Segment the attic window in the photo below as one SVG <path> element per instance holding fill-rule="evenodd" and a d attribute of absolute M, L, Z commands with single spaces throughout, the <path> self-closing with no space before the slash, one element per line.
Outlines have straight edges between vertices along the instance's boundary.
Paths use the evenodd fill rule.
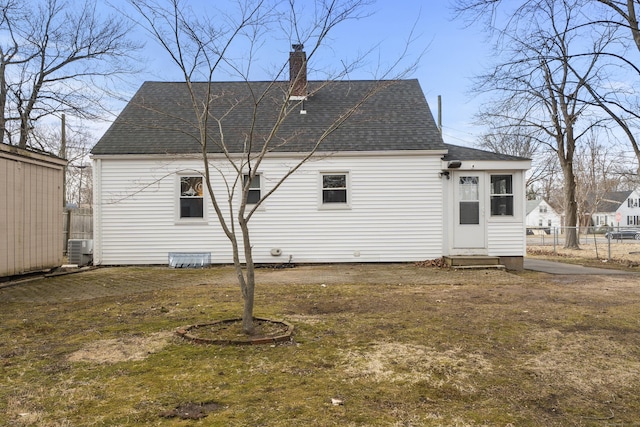
<path fill-rule="evenodd" d="M 203 180 L 202 176 L 182 176 L 180 179 L 180 218 L 204 218 Z"/>

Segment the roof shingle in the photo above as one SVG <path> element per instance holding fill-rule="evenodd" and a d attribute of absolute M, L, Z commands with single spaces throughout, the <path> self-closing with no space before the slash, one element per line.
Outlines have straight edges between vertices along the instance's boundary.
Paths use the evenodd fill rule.
<path fill-rule="evenodd" d="M 310 98 L 303 103 L 307 114 L 300 114 L 301 105 L 289 103 L 287 108 L 294 108 L 282 123 L 270 145 L 276 152 L 308 152 L 323 134 L 343 115 L 364 99 L 368 99 L 343 124 L 323 141 L 319 150 L 325 152 L 352 151 L 429 150 L 442 150 L 446 149 L 418 81 L 413 80 L 367 81 L 309 82 Z M 92 150 L 93 155 L 138 154 L 184 154 L 201 152 L 196 119 L 186 83 L 158 82 L 145 82 Z M 245 152 L 245 144 L 252 143 L 254 152 L 260 149 L 277 121 L 277 115 L 284 103 L 287 82 L 212 82 L 211 87 L 211 115 L 208 126 L 210 138 L 207 149 L 210 153 L 221 152 L 221 137 L 231 153 Z M 202 103 L 206 99 L 207 83 L 193 83 Z M 255 127 L 251 127 L 255 105 Z M 218 120 L 223 131 L 218 130 Z M 254 102 L 260 96 L 261 102 Z"/>

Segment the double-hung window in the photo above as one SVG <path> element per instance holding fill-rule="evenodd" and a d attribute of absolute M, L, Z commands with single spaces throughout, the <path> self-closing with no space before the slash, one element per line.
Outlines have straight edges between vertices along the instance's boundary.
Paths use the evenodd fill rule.
<path fill-rule="evenodd" d="M 491 196 L 490 194 L 491 212 L 491 216 L 514 216 L 514 210 L 513 179 L 512 175 L 491 175 Z"/>
<path fill-rule="evenodd" d="M 321 194 L 322 206 L 327 207 L 346 207 L 349 203 L 348 185 L 349 181 L 348 173 L 321 173 L 321 186 L 322 184 Z"/>
<path fill-rule="evenodd" d="M 252 180 L 249 187 L 249 191 L 247 197 L 247 204 L 256 204 L 260 201 L 261 195 L 261 175 L 256 174 Z M 248 174 L 243 175 L 243 184 L 245 184 L 250 178 Z"/>
<path fill-rule="evenodd" d="M 204 218 L 203 176 L 180 176 L 180 183 L 179 208 L 179 215 L 180 219 L 189 218 Z"/>

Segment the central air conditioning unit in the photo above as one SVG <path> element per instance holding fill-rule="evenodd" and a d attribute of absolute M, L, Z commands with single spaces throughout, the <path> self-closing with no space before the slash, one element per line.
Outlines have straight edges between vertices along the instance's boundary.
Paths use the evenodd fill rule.
<path fill-rule="evenodd" d="M 69 239 L 68 242 L 67 252 L 69 264 L 83 266 L 90 264 L 92 262 L 93 254 L 93 240 L 89 239 Z"/>

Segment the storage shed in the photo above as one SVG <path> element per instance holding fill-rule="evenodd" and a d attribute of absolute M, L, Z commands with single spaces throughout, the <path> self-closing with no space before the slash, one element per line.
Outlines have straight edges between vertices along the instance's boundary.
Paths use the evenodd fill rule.
<path fill-rule="evenodd" d="M 0 277 L 13 276 L 30 272 L 50 269 L 61 265 L 63 258 L 63 178 L 67 161 L 48 154 L 24 149 L 0 143 Z"/>

